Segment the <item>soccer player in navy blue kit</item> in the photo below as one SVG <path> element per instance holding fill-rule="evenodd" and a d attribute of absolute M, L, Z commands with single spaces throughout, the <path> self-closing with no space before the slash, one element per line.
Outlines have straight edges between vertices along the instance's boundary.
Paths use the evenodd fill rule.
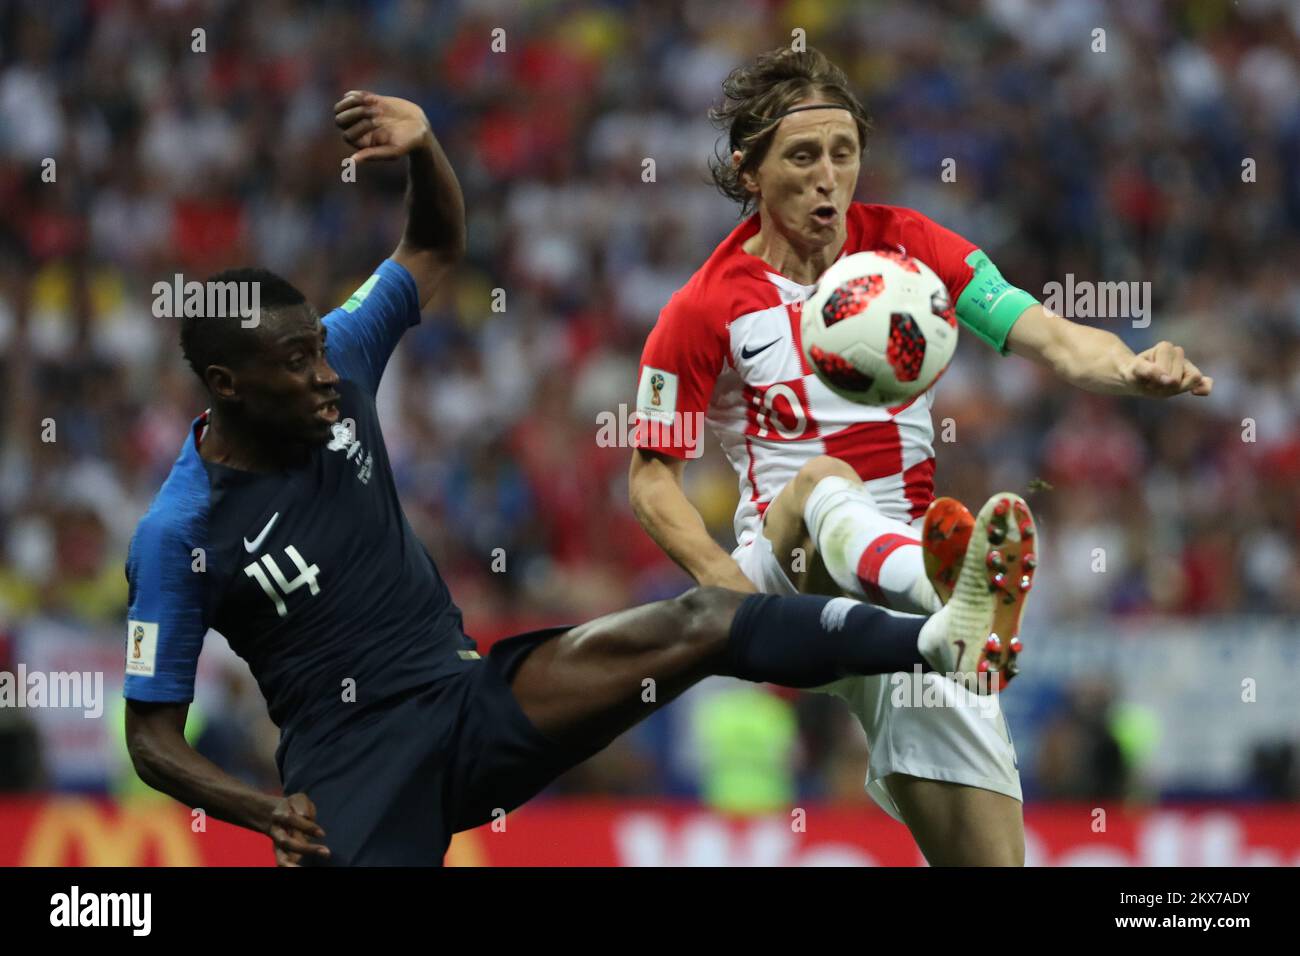
<path fill-rule="evenodd" d="M 335 118 L 357 161 L 408 158 L 408 220 L 401 244 L 345 304 L 321 318 L 292 285 L 264 269 L 232 270 L 213 280 L 258 284 L 260 311 L 254 324 L 239 316 L 197 315 L 182 320 L 181 348 L 210 395 L 211 408 L 194 421 L 168 478 L 133 536 L 126 566 L 131 593 L 126 648 L 126 736 L 135 768 L 144 781 L 193 808 L 270 836 L 278 864 L 439 864 L 452 835 L 514 809 L 567 769 L 706 676 L 724 674 L 799 687 L 818 686 L 845 676 L 933 668 L 970 684 L 981 663 L 994 603 L 984 578 L 988 541 L 1003 533 L 988 523 L 976 526 L 953 600 L 932 618 L 896 614 L 840 597 L 747 595 L 719 588 L 694 588 L 678 598 L 501 641 L 480 658 L 443 581 L 400 508 L 373 400 L 390 353 L 464 252 L 466 219 L 457 180 L 421 109 L 403 100 L 353 90 L 335 106 Z M 248 787 L 194 751 L 182 735 L 202 641 L 209 627 L 221 633 L 251 668 L 282 735 L 276 756 L 285 797 Z"/>

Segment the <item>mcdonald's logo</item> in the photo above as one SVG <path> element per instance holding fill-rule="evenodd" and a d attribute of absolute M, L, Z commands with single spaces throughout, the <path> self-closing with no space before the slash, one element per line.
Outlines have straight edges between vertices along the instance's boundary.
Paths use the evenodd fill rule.
<path fill-rule="evenodd" d="M 482 867 L 490 865 L 479 833 L 472 831 L 463 831 L 454 834 L 451 841 L 443 862 L 445 866 L 458 867 Z"/>
<path fill-rule="evenodd" d="M 180 809 L 160 807 L 156 801 L 128 802 L 114 808 L 88 800 L 56 799 L 48 802 L 37 814 L 20 854 L 19 866 L 139 866 L 151 864 L 166 866 L 202 866 L 203 862 L 195 835 L 191 832 L 188 814 Z"/>

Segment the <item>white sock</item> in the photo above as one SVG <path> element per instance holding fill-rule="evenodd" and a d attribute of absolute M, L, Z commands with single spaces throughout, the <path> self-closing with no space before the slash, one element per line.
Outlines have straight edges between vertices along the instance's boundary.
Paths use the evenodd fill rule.
<path fill-rule="evenodd" d="M 864 485 L 839 476 L 823 478 L 814 488 L 805 503 L 804 520 L 824 564 L 837 585 L 847 594 L 897 611 L 926 614 L 936 612 L 942 605 L 925 572 L 919 532 L 908 525 L 882 515 Z"/>
<path fill-rule="evenodd" d="M 918 636 L 918 649 L 921 654 L 934 669 L 941 672 L 948 670 L 950 652 L 947 637 L 948 624 L 947 619 L 952 612 L 945 607 L 941 607 L 925 621 Z"/>

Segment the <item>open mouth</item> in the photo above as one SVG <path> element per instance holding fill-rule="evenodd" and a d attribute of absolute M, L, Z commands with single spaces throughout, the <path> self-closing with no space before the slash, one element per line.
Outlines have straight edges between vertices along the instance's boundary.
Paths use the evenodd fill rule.
<path fill-rule="evenodd" d="M 824 226 L 832 225 L 838 217 L 838 210 L 831 204 L 827 203 L 818 206 L 813 210 L 812 215 L 815 221 Z"/>
<path fill-rule="evenodd" d="M 339 417 L 338 399 L 334 399 L 321 404 L 318 408 L 316 414 L 328 422 L 333 423 L 337 421 Z"/>

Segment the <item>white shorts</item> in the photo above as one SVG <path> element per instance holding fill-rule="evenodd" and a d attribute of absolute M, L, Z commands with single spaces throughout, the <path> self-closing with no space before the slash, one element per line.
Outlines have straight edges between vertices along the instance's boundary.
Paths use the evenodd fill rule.
<path fill-rule="evenodd" d="M 845 700 L 865 730 L 870 752 L 865 786 L 868 793 L 890 816 L 904 822 L 883 781 L 890 774 L 899 773 L 986 789 L 1023 800 L 1014 746 L 997 695 L 979 697 L 940 674 L 895 674 L 848 678 L 815 690 L 834 694 Z M 750 581 L 764 593 L 798 594 L 774 554 L 770 541 L 760 530 L 752 543 L 736 548 L 732 555 Z"/>

